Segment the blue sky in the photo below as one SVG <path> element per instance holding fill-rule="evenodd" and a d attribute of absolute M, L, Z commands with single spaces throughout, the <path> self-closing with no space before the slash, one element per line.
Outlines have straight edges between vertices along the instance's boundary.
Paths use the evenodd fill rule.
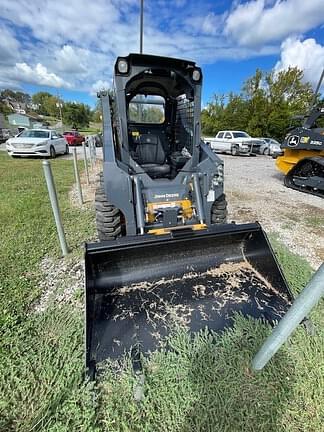
<path fill-rule="evenodd" d="M 203 103 L 207 103 L 213 93 L 226 93 L 230 91 L 239 91 L 244 80 L 253 74 L 257 67 L 266 70 L 280 70 L 292 65 L 304 70 L 305 78 L 315 86 L 324 65 L 324 0 L 216 0 L 212 1 L 192 0 L 145 0 L 144 37 L 144 52 L 154 54 L 186 58 L 194 60 L 203 68 L 204 76 Z M 110 86 L 113 63 L 116 56 L 138 51 L 139 0 L 51 0 L 0 0 L 0 88 L 20 88 L 32 93 L 42 90 L 61 95 L 65 100 L 80 101 L 94 105 L 96 91 Z"/>

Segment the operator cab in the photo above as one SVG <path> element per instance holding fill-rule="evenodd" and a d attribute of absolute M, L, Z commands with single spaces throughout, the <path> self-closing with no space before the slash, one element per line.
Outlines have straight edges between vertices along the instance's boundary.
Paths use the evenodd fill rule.
<path fill-rule="evenodd" d="M 176 60 L 172 63 L 165 64 L 161 69 L 161 64 L 165 59 L 153 56 L 146 56 L 147 62 L 145 66 L 141 63 L 143 56 L 132 54 L 126 59 L 130 69 L 134 71 L 124 82 L 125 107 L 127 122 L 127 136 L 129 155 L 152 179 L 161 178 L 173 179 L 192 156 L 194 137 L 195 94 L 197 86 L 201 86 L 201 71 L 191 62 Z M 118 85 L 119 76 L 118 69 L 120 59 L 116 63 L 115 69 L 116 73 L 115 80 Z M 200 106 L 195 109 L 200 112 Z"/>

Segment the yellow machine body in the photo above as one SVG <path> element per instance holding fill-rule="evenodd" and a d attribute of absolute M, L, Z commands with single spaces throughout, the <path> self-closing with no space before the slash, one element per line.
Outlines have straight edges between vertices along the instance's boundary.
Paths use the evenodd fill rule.
<path fill-rule="evenodd" d="M 293 167 L 300 161 L 305 158 L 322 156 L 324 158 L 324 151 L 308 150 L 296 150 L 285 148 L 284 151 L 284 155 L 277 158 L 276 163 L 278 170 L 287 175 Z"/>
<path fill-rule="evenodd" d="M 183 229 L 183 227 L 179 226 L 181 227 L 162 228 L 152 229 L 148 231 L 148 234 L 161 235 L 167 234 L 171 232 L 171 231 L 175 231 L 181 229 Z M 205 224 L 195 224 L 193 225 L 186 225 L 187 228 L 189 228 L 194 231 L 202 230 L 207 229 L 207 225 Z"/>
<path fill-rule="evenodd" d="M 160 209 L 168 207 L 178 207 L 182 209 L 182 215 L 184 219 L 191 219 L 193 215 L 193 208 L 192 203 L 189 199 L 185 199 L 185 200 L 176 201 L 160 202 L 148 203 L 146 209 L 146 222 L 150 223 L 154 223 L 155 221 L 157 211 Z"/>

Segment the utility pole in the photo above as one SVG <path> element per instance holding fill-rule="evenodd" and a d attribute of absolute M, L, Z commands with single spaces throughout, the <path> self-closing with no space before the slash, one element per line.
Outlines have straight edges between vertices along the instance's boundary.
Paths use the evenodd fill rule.
<path fill-rule="evenodd" d="M 59 108 L 60 117 L 61 125 L 61 131 L 63 134 L 64 130 L 63 123 L 63 119 L 62 112 L 63 104 L 60 98 L 59 92 L 57 92 L 58 103 L 57 101 L 56 106 L 58 108 Z"/>
<path fill-rule="evenodd" d="M 140 0 L 140 54 L 144 53 L 143 52 L 143 28 L 144 10 L 144 0 Z"/>

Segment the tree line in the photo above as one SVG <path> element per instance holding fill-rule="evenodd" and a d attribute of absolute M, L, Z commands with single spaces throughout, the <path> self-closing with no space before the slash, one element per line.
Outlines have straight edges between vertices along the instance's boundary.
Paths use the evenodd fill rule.
<path fill-rule="evenodd" d="M 15 112 L 5 103 L 5 99 L 26 105 L 26 112 L 31 115 L 51 116 L 59 120 L 62 112 L 63 123 L 79 128 L 88 127 L 91 120 L 92 121 L 100 121 L 100 115 L 97 107 L 93 110 L 87 105 L 83 103 L 73 102 L 66 102 L 58 97 L 47 92 L 38 92 L 31 96 L 27 93 L 7 89 L 0 92 L 0 112 L 6 115 Z"/>
<path fill-rule="evenodd" d="M 298 122 L 295 116 L 307 114 L 314 96 L 311 84 L 303 81 L 303 72 L 297 68 L 291 67 L 287 70 L 277 72 L 265 72 L 257 69 L 254 75 L 245 81 L 239 94 L 231 92 L 227 95 L 214 95 L 211 101 L 202 112 L 202 131 L 205 136 L 213 136 L 220 130 L 243 130 L 255 137 L 271 137 L 281 140 L 285 135 L 289 126 L 295 126 Z"/>

